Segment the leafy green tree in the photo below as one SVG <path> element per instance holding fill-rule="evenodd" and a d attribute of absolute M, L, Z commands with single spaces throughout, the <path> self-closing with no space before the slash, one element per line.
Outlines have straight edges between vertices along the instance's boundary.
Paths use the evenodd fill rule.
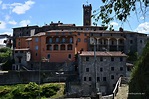
<path fill-rule="evenodd" d="M 103 24 L 107 24 L 111 21 L 115 19 L 114 18 L 119 20 L 123 22 L 125 22 L 127 19 L 129 15 L 130 17 L 131 12 L 132 12 L 136 13 L 136 17 L 138 14 L 142 14 L 144 17 L 145 15 L 148 11 L 149 4 L 149 0 L 102 0 L 103 5 L 101 6 L 100 7 L 98 10 L 94 10 L 93 13 L 94 13 L 92 17 L 95 19 L 95 23 L 94 23 L 95 25 L 97 21 L 98 22 L 99 19 L 101 19 Z"/>
<path fill-rule="evenodd" d="M 129 93 L 134 93 L 133 95 L 129 94 L 129 98 L 127 99 L 149 99 L 149 83 L 148 85 L 149 79 L 149 67 L 148 69 L 149 63 L 149 43 L 147 43 L 146 47 L 145 47 L 141 57 L 139 57 L 138 62 L 137 60 L 132 71 L 131 78 L 129 85 Z M 142 92 L 142 96 L 141 94 Z M 138 94 L 135 94 L 136 93 Z"/>

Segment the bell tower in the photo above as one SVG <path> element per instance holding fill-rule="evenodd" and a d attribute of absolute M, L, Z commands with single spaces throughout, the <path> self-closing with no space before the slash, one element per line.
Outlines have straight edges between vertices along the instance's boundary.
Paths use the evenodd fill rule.
<path fill-rule="evenodd" d="M 83 3 L 83 26 L 91 26 L 91 16 L 92 8 L 91 4 L 87 5 L 89 4 L 85 5 Z"/>

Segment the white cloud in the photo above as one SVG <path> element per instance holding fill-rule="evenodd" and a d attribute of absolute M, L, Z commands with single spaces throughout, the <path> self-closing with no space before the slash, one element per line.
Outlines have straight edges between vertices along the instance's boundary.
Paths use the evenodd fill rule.
<path fill-rule="evenodd" d="M 7 22 L 10 18 L 10 16 L 8 15 L 7 16 L 6 14 L 5 19 Z"/>
<path fill-rule="evenodd" d="M 136 29 L 137 32 L 144 33 L 149 33 L 149 22 L 145 22 L 140 24 L 139 25 Z"/>
<path fill-rule="evenodd" d="M 8 9 L 8 8 L 12 10 L 12 12 L 16 13 L 17 14 L 23 14 L 28 10 L 31 8 L 31 7 L 35 2 L 31 0 L 26 1 L 23 5 L 23 3 L 18 3 L 6 4 L 2 4 L 2 9 Z"/>
<path fill-rule="evenodd" d="M 23 20 L 19 23 L 20 25 L 21 26 L 26 26 L 30 24 L 30 20 Z"/>
<path fill-rule="evenodd" d="M 117 26 L 118 26 L 118 23 L 114 22 L 111 22 L 110 25 Z"/>
<path fill-rule="evenodd" d="M 6 23 L 4 21 L 0 21 L 0 29 L 5 29 L 6 27 Z"/>
<path fill-rule="evenodd" d="M 2 3 L 2 1 L 0 0 L 0 6 Z"/>
<path fill-rule="evenodd" d="M 16 25 L 17 23 L 17 22 L 13 20 L 8 22 L 8 23 L 12 25 Z"/>
<path fill-rule="evenodd" d="M 9 5 L 10 4 L 2 4 L 2 9 L 8 9 Z"/>

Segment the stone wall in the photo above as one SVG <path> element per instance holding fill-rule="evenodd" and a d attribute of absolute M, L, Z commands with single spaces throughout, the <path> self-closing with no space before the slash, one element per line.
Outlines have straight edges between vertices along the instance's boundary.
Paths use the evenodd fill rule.
<path fill-rule="evenodd" d="M 23 83 L 35 82 L 38 83 L 54 82 L 65 82 L 67 77 L 68 76 L 70 72 L 65 72 L 62 74 L 57 74 L 55 73 L 59 71 L 9 71 L 8 73 L 4 73 L 0 75 L 0 85 L 14 84 Z"/>

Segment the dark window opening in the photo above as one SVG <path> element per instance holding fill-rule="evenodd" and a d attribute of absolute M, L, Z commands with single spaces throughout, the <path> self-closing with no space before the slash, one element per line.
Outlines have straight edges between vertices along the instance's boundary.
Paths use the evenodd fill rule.
<path fill-rule="evenodd" d="M 111 61 L 114 61 L 114 57 L 111 57 Z"/>
<path fill-rule="evenodd" d="M 111 79 L 114 79 L 114 75 L 111 75 Z"/>
<path fill-rule="evenodd" d="M 50 59 L 50 54 L 49 55 L 48 53 L 47 58 Z"/>
<path fill-rule="evenodd" d="M 97 81 L 99 82 L 100 81 L 100 77 L 97 77 Z"/>
<path fill-rule="evenodd" d="M 103 61 L 103 57 L 100 57 L 100 61 Z"/>
<path fill-rule="evenodd" d="M 114 71 L 114 67 L 111 67 L 111 71 Z"/>
<path fill-rule="evenodd" d="M 123 67 L 120 67 L 120 71 L 123 71 Z"/>
<path fill-rule="evenodd" d="M 120 61 L 123 61 L 123 57 L 120 57 Z"/>
<path fill-rule="evenodd" d="M 90 76 L 89 79 L 90 82 L 92 80 Z"/>
<path fill-rule="evenodd" d="M 68 57 L 69 58 L 71 59 L 71 54 L 69 54 Z"/>
<path fill-rule="evenodd" d="M 89 61 L 89 57 L 86 57 L 86 61 Z"/>
<path fill-rule="evenodd" d="M 86 68 L 86 72 L 89 72 L 89 68 Z"/>
<path fill-rule="evenodd" d="M 106 77 L 103 77 L 103 81 L 106 81 Z"/>
<path fill-rule="evenodd" d="M 84 81 L 86 81 L 86 77 L 84 77 Z"/>
<path fill-rule="evenodd" d="M 103 70 L 103 68 L 100 68 L 100 72 L 104 71 Z"/>

